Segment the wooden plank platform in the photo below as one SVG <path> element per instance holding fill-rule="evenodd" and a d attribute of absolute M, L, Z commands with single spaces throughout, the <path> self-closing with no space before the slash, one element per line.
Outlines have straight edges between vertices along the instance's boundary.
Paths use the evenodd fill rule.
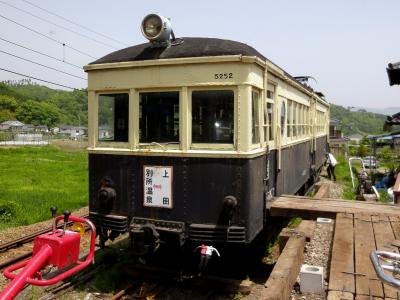
<path fill-rule="evenodd" d="M 331 264 L 329 286 L 329 290 L 355 293 L 354 266 L 354 255 L 353 251 L 354 245 L 353 234 L 354 236 L 353 227 L 353 215 L 347 214 L 339 213 L 336 218 L 334 241 L 331 260 L 336 262 L 335 264 Z"/>
<path fill-rule="evenodd" d="M 336 218 L 329 272 L 328 300 L 343 299 L 354 299 L 358 300 L 377 299 L 400 299 L 399 291 L 383 283 L 378 279 L 369 257 L 371 250 L 381 250 L 395 252 L 400 252 L 400 206 L 360 201 L 353 201 L 333 199 L 313 198 L 297 196 L 283 195 L 273 202 L 270 209 L 270 215 L 275 216 L 291 217 L 296 216 L 311 220 L 320 217 Z"/>
<path fill-rule="evenodd" d="M 344 299 L 351 299 L 351 294 L 356 299 L 398 299 L 398 291 L 395 289 L 381 282 L 377 277 L 369 257 L 370 252 L 374 250 L 382 250 L 394 252 L 398 252 L 398 248 L 392 245 L 400 234 L 399 228 L 400 218 L 393 216 L 386 216 L 379 214 L 351 214 L 337 213 L 330 266 L 330 271 L 328 299 L 337 299 L 340 295 L 345 294 Z"/>
<path fill-rule="evenodd" d="M 283 195 L 276 198 L 271 205 L 270 212 L 271 216 L 279 216 L 290 217 L 297 216 L 306 219 L 315 219 L 318 217 L 322 217 L 335 218 L 337 213 L 361 214 L 391 216 L 400 216 L 400 206 L 394 205 L 389 205 L 378 203 L 374 203 L 362 201 L 356 201 L 321 198 L 312 198 L 299 196 Z"/>

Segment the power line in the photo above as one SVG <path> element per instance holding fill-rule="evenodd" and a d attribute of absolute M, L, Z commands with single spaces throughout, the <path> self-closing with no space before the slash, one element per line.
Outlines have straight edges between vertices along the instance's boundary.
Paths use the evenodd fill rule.
<path fill-rule="evenodd" d="M 93 56 L 78 49 L 72 47 L 63 42 L 57 40 L 51 37 L 37 31 L 27 26 L 17 22 L 13 20 L 2 15 L 0 15 L 0 17 L 20 26 L 39 35 L 48 39 L 65 47 L 75 51 L 81 54 L 85 55 L 94 59 L 98 59 L 97 58 Z"/>
<path fill-rule="evenodd" d="M 31 76 L 23 74 L 6 69 L 0 68 L 0 70 L 11 73 L 25 77 L 36 80 L 43 82 L 49 83 L 54 85 L 63 87 L 68 88 L 74 90 L 76 90 L 77 89 L 69 86 L 68 86 L 60 84 L 45 80 Z"/>
<path fill-rule="evenodd" d="M 0 50 L 0 53 L 3 53 L 16 58 L 32 63 L 49 69 L 65 74 L 73 77 L 85 80 L 87 80 L 87 79 L 64 71 L 48 66 L 31 60 L 18 56 L 2 50 Z"/>
<path fill-rule="evenodd" d="M 38 51 L 27 47 L 16 43 L 5 39 L 0 37 L 0 41 L 1 39 L 3 41 L 19 47 L 30 51 L 41 55 L 58 61 L 80 69 L 81 71 L 82 69 L 82 67 L 68 62 L 55 57 L 49 55 Z"/>
<path fill-rule="evenodd" d="M 80 36 L 95 42 L 114 49 L 118 49 L 118 48 L 98 40 L 94 39 L 89 36 L 80 33 L 58 24 L 50 21 L 46 19 L 31 13 L 23 9 L 17 7 L 5 2 L 0 0 L 0 3 L 4 4 L 17 10 L 25 13 L 36 18 L 52 25 Z"/>
<path fill-rule="evenodd" d="M 84 29 L 88 31 L 96 34 L 125 46 L 129 46 L 129 45 L 123 42 L 117 40 L 101 33 L 95 31 L 85 26 L 79 24 L 62 16 L 52 12 L 35 4 L 31 2 L 26 0 L 22 0 L 30 5 L 35 7 L 37 8 L 61 19 Z"/>

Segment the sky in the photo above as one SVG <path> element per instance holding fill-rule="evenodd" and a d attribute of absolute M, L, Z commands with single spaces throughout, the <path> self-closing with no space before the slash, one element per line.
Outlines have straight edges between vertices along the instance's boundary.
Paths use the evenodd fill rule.
<path fill-rule="evenodd" d="M 400 106 L 400 86 L 389 86 L 386 70 L 388 62 L 400 62 L 399 14 L 400 0 L 375 1 L 365 0 L 343 0 L 327 1 L 315 0 L 293 1 L 286 0 L 280 1 L 229 1 L 221 0 L 183 1 L 175 0 L 165 1 L 107 0 L 0 0 L 0 68 L 75 88 L 85 88 L 87 84 L 82 66 L 118 49 L 146 42 L 140 31 L 141 20 L 149 13 L 157 13 L 169 17 L 176 37 L 213 37 L 240 41 L 253 47 L 293 76 L 312 76 L 317 80 L 309 82 L 315 90 L 323 92 L 329 102 L 344 106 L 371 107 L 380 108 Z M 24 77 L 0 70 L 0 80 L 18 80 Z M 82 78 L 78 78 L 28 62 L 13 56 L 18 56 Z M 15 43 L 69 63 L 64 63 L 17 46 Z M 69 22 L 65 18 L 91 30 L 87 30 Z M 58 14 L 62 19 L 50 13 Z M 27 27 L 39 33 L 31 32 Z M 61 87 L 45 84 L 55 88 Z"/>

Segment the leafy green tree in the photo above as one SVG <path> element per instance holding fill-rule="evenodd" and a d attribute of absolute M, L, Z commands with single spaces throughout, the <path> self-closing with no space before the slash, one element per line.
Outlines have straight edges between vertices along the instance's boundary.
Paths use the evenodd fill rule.
<path fill-rule="evenodd" d="M 0 122 L 3 122 L 9 120 L 15 119 L 15 113 L 18 106 L 18 103 L 16 99 L 10 96 L 6 95 L 1 95 L 0 93 Z"/>
<path fill-rule="evenodd" d="M 4 110 L 0 109 L 0 123 L 1 123 L 8 120 L 13 120 L 17 117 L 15 117 L 15 113 L 12 112 L 8 110 Z"/>
<path fill-rule="evenodd" d="M 358 148 L 357 155 L 361 157 L 363 157 L 367 156 L 368 152 L 368 148 L 363 144 L 359 144 L 361 145 Z"/>
<path fill-rule="evenodd" d="M 10 111 L 15 112 L 15 111 L 18 106 L 17 100 L 13 97 L 6 95 L 0 95 L 0 109 L 6 109 Z"/>
<path fill-rule="evenodd" d="M 395 153 L 394 152 L 390 147 L 391 146 L 383 146 L 379 154 L 379 157 L 384 160 L 388 161 L 393 159 L 395 157 Z"/>
<path fill-rule="evenodd" d="M 36 102 L 32 100 L 28 100 L 18 107 L 16 113 L 17 119 L 25 123 L 30 123 L 34 125 L 45 125 L 51 127 L 56 125 L 59 121 L 61 113 L 57 107 L 52 104 L 46 103 Z"/>

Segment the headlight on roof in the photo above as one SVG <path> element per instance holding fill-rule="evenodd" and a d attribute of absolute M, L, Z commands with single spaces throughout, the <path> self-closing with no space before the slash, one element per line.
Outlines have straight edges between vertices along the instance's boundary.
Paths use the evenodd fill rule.
<path fill-rule="evenodd" d="M 141 25 L 141 29 L 144 36 L 147 39 L 151 42 L 169 42 L 172 29 L 171 24 L 168 18 L 161 16 L 157 14 L 148 14 L 143 20 Z"/>

